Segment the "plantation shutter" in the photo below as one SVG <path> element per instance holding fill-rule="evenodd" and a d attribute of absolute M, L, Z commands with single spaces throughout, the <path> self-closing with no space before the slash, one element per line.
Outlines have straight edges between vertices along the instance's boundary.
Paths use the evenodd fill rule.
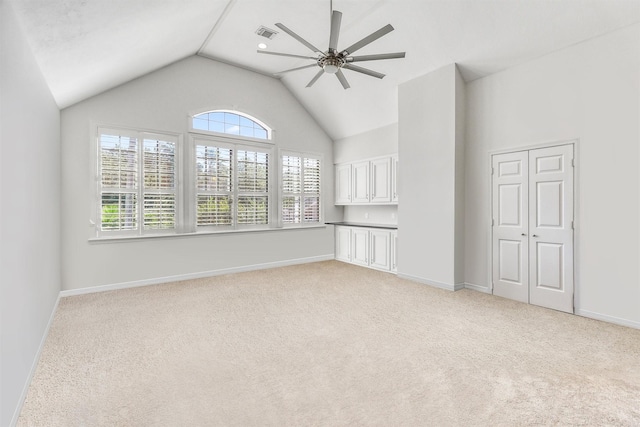
<path fill-rule="evenodd" d="M 240 228 L 255 228 L 268 225 L 270 221 L 270 180 L 269 173 L 270 149 L 265 149 L 224 142 L 211 138 L 196 138 L 195 143 L 196 187 L 196 226 L 202 229 L 209 228 L 215 230 Z"/>
<path fill-rule="evenodd" d="M 309 223 L 320 223 L 320 192 L 321 188 L 320 181 L 320 160 L 316 158 L 304 158 L 304 222 Z"/>
<path fill-rule="evenodd" d="M 249 225 L 265 225 L 269 223 L 269 153 L 253 150 L 239 149 L 237 152 L 237 192 L 238 196 L 237 211 L 238 213 L 237 218 L 238 224 Z"/>
<path fill-rule="evenodd" d="M 174 229 L 176 225 L 176 142 L 168 141 L 166 137 L 147 134 L 143 140 L 143 179 L 144 185 L 143 200 L 143 219 L 144 229 Z"/>
<path fill-rule="evenodd" d="M 297 156 L 282 155 L 282 220 L 284 224 L 293 224 L 301 222 L 301 185 L 302 167 L 301 158 Z"/>
<path fill-rule="evenodd" d="M 100 223 L 99 230 L 104 231 L 113 231 L 136 230 L 138 226 L 138 176 L 139 172 L 138 139 L 135 134 L 127 134 L 117 131 L 102 129 L 99 132 L 99 143 L 100 205 Z"/>
<path fill-rule="evenodd" d="M 170 135 L 152 134 L 130 130 L 98 128 L 98 160 L 99 194 L 98 231 L 114 235 L 142 235 L 146 231 L 176 229 L 176 162 L 177 138 Z"/>
<path fill-rule="evenodd" d="M 283 224 L 312 224 L 321 222 L 321 162 L 319 158 L 295 153 L 282 154 L 281 160 L 282 168 L 282 183 L 281 216 Z"/>
<path fill-rule="evenodd" d="M 228 147 L 219 147 L 203 145 L 196 145 L 196 211 L 196 226 L 233 226 L 233 201 L 232 197 L 233 185 L 232 177 L 233 167 L 232 160 L 233 150 Z"/>

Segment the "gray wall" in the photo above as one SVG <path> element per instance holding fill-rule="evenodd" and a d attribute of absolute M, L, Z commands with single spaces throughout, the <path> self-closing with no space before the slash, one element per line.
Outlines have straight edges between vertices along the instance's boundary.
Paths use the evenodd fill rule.
<path fill-rule="evenodd" d="M 463 284 L 461 274 L 464 258 L 459 256 L 464 238 L 461 214 L 459 210 L 463 209 L 462 196 L 464 174 L 460 167 L 463 158 L 464 136 L 462 132 L 464 128 L 464 84 L 455 65 L 451 64 L 428 74 L 400 85 L 399 90 L 399 164 L 398 187 L 399 196 L 398 215 L 398 272 L 399 276 L 450 289 Z"/>
<path fill-rule="evenodd" d="M 490 263 L 489 240 L 490 203 L 489 152 L 557 141 L 578 139 L 576 209 L 576 313 L 633 326 L 640 327 L 640 198 L 639 152 L 640 140 L 640 23 L 609 34 L 590 40 L 494 75 L 469 83 L 467 87 L 466 206 L 466 282 L 488 289 Z"/>
<path fill-rule="evenodd" d="M 0 358 L 0 425 L 7 426 L 17 419 L 16 411 L 21 403 L 60 291 L 60 114 L 10 6 L 5 2 L 0 2 L 0 248 L 0 327 L 1 331 Z"/>
<path fill-rule="evenodd" d="M 296 229 L 145 239 L 129 241 L 88 242 L 94 231 L 89 225 L 90 211 L 93 205 L 90 171 L 91 162 L 90 147 L 92 143 L 91 122 L 184 134 L 184 143 L 188 143 L 188 115 L 216 108 L 232 109 L 245 112 L 263 121 L 275 130 L 275 141 L 278 148 L 321 153 L 324 157 L 323 180 L 325 220 L 341 219 L 341 211 L 333 206 L 333 143 L 279 80 L 207 59 L 194 56 L 62 110 L 62 198 L 65 215 L 62 222 L 63 238 L 62 278 L 64 291 L 98 286 L 167 279 L 226 270 L 321 257 L 333 254 L 333 227 L 300 230 Z"/>

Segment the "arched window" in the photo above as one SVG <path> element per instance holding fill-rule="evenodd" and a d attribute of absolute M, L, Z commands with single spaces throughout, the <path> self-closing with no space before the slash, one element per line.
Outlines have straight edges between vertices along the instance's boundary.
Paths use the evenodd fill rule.
<path fill-rule="evenodd" d="M 255 119 L 237 112 L 222 110 L 217 110 L 194 115 L 192 118 L 192 129 L 197 130 L 219 133 L 266 140 L 271 139 L 271 130 L 263 124 L 259 122 Z"/>

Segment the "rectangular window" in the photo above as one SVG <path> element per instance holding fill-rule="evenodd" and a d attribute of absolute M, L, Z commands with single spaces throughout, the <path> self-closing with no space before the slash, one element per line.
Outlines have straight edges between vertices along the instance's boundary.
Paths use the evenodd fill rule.
<path fill-rule="evenodd" d="M 229 148 L 198 145 L 196 149 L 196 172 L 197 208 L 196 222 L 197 226 L 232 226 L 233 222 L 232 201 L 232 158 L 233 150 Z"/>
<path fill-rule="evenodd" d="M 321 223 L 321 159 L 317 156 L 299 153 L 286 153 L 281 156 L 282 201 L 281 216 L 283 225 L 294 225 L 317 224 Z"/>
<path fill-rule="evenodd" d="M 98 200 L 98 234 L 103 236 L 120 234 L 129 235 L 141 235 L 154 232 L 176 230 L 176 161 L 177 137 L 170 135 L 163 135 L 125 130 L 98 128 L 98 135 Z"/>
<path fill-rule="evenodd" d="M 219 230 L 223 229 L 262 228 L 270 224 L 270 153 L 270 148 L 266 149 L 206 139 L 197 138 L 195 142 L 196 186 L 196 228 L 201 230 L 207 228 Z"/>

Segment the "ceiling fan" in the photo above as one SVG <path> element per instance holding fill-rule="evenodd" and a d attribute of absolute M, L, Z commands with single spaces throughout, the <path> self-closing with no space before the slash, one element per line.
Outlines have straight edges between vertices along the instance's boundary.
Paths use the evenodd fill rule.
<path fill-rule="evenodd" d="M 372 33 L 350 46 L 340 51 L 337 48 L 342 16 L 341 12 L 333 10 L 331 14 L 331 27 L 328 51 L 322 51 L 282 24 L 278 23 L 274 24 L 318 55 L 316 56 L 307 56 L 258 50 L 257 52 L 263 54 L 309 59 L 316 63 L 283 71 L 278 74 L 314 67 L 321 68 L 306 87 L 311 87 L 324 73 L 335 74 L 345 90 L 351 87 L 342 72 L 342 69 L 350 70 L 381 79 L 386 75 L 352 64 L 358 62 L 401 58 L 405 58 L 405 52 L 351 56 L 358 50 L 394 30 L 393 26 L 389 24 Z"/>

